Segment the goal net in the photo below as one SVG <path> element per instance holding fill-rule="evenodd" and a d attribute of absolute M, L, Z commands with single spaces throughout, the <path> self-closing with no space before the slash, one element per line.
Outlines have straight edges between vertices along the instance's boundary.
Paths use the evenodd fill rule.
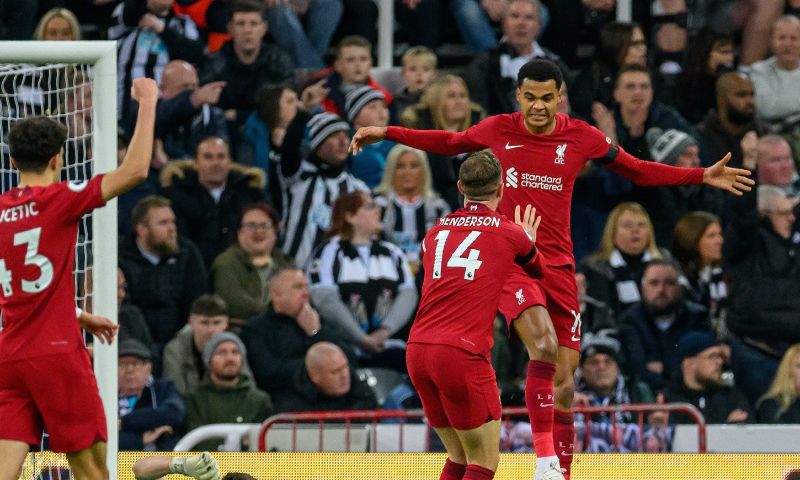
<path fill-rule="evenodd" d="M 116 167 L 116 89 L 115 48 L 113 42 L 0 42 L 0 171 L 0 191 L 4 192 L 17 185 L 19 176 L 11 164 L 8 153 L 7 136 L 15 120 L 30 116 L 43 115 L 55 119 L 67 127 L 68 136 L 64 151 L 64 165 L 61 175 L 62 180 L 74 182 L 84 181 L 99 173 L 108 171 Z M 116 204 L 110 201 L 108 206 L 82 218 L 77 239 L 74 272 L 76 306 L 116 320 Z M 92 340 L 91 335 L 83 335 L 93 351 L 93 359 L 109 426 L 109 467 L 111 478 L 116 478 L 117 400 L 116 363 L 116 346 L 106 346 Z M 45 433 L 38 451 L 30 454 L 23 468 L 22 479 L 54 479 L 71 478 L 65 458 L 47 450 L 48 438 Z"/>

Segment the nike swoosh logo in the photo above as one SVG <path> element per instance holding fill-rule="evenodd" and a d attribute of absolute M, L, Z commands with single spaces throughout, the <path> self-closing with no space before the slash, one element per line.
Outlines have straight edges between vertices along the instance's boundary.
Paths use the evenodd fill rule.
<path fill-rule="evenodd" d="M 505 149 L 508 150 L 512 149 L 519 148 L 523 147 L 523 145 L 511 145 L 507 142 L 506 146 L 505 144 Z"/>
<path fill-rule="evenodd" d="M 571 340 L 575 342 L 579 342 L 581 340 L 580 337 L 577 337 L 573 335 L 571 336 Z"/>
<path fill-rule="evenodd" d="M 548 404 L 540 403 L 539 407 L 541 408 L 550 407 L 554 405 L 553 403 Z"/>
<path fill-rule="evenodd" d="M 572 453 L 568 453 L 562 450 L 561 452 L 560 452 L 562 456 L 570 456 L 574 455 Z"/>

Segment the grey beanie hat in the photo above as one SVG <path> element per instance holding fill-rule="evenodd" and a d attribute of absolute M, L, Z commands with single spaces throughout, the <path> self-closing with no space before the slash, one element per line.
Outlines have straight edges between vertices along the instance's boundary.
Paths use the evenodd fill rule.
<path fill-rule="evenodd" d="M 206 345 L 202 353 L 202 359 L 207 368 L 208 367 L 214 352 L 219 345 L 224 342 L 230 341 L 235 343 L 241 351 L 242 356 L 246 356 L 246 349 L 241 339 L 235 334 L 228 332 L 223 332 L 212 337 Z"/>
<path fill-rule="evenodd" d="M 348 121 L 353 122 L 360 111 L 370 102 L 374 100 L 381 100 L 385 102 L 385 94 L 379 90 L 374 89 L 367 85 L 363 85 L 356 88 L 347 93 L 345 101 L 345 109 Z"/>
<path fill-rule="evenodd" d="M 647 131 L 646 137 L 651 156 L 654 161 L 670 165 L 675 165 L 679 155 L 690 145 L 697 145 L 697 141 L 690 135 L 679 130 L 673 129 L 664 130 L 654 127 Z"/>
<path fill-rule="evenodd" d="M 307 124 L 309 141 L 311 149 L 315 150 L 331 135 L 340 131 L 350 132 L 351 126 L 337 115 L 328 112 L 324 112 L 314 115 Z"/>

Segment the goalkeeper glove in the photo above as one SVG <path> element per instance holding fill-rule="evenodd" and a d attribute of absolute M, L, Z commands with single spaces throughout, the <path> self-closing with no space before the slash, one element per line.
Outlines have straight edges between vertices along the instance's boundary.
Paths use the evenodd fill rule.
<path fill-rule="evenodd" d="M 189 457 L 175 457 L 170 462 L 170 472 L 176 473 L 191 477 L 200 480 L 217 480 L 220 478 L 218 466 L 216 459 L 209 452 L 203 452 L 201 454 Z"/>

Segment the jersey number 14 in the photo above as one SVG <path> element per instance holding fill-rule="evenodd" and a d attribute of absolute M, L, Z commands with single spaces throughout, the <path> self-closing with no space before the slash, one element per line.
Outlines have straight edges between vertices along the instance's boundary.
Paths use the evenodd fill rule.
<path fill-rule="evenodd" d="M 482 261 L 478 259 L 481 250 L 470 248 L 467 257 L 462 256 L 465 252 L 480 235 L 480 231 L 470 231 L 466 238 L 460 243 L 448 260 L 446 266 L 454 268 L 465 268 L 464 279 L 470 281 L 474 279 L 476 271 L 481 267 Z M 440 230 L 435 237 L 436 243 L 432 276 L 433 279 L 440 279 L 442 275 L 442 265 L 444 248 L 450 232 L 449 230 Z"/>

